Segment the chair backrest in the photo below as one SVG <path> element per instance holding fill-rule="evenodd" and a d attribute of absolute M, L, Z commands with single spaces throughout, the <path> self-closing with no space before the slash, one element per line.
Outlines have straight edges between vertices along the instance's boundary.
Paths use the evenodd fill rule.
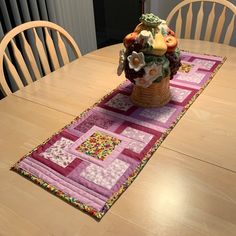
<path fill-rule="evenodd" d="M 3 62 L 5 62 L 5 69 L 7 69 L 10 74 L 11 78 L 19 89 L 28 84 L 33 82 L 33 78 L 38 79 L 42 77 L 42 70 L 44 75 L 48 74 L 64 65 L 69 63 L 69 58 L 67 48 L 65 42 L 69 45 L 73 52 L 75 57 L 77 58 L 81 56 L 80 50 L 73 38 L 61 27 L 51 22 L 45 21 L 32 21 L 20 25 L 14 28 L 5 35 L 0 44 L 0 88 L 5 95 L 8 95 L 12 93 L 6 81 Z M 33 45 L 28 42 L 26 32 L 33 34 Z M 41 35 L 43 37 L 43 41 L 41 41 L 40 36 L 35 28 L 42 28 Z M 8 51 L 12 51 L 13 56 L 9 57 Z M 19 72 L 23 75 L 24 79 L 20 78 Z M 16 46 L 20 44 L 20 49 Z"/>
<path fill-rule="evenodd" d="M 191 38 L 199 40 L 211 41 L 219 43 L 222 42 L 229 45 L 232 36 L 234 31 L 235 25 L 236 6 L 233 4 L 226 0 L 184 0 L 174 7 L 167 17 L 167 21 L 170 26 L 175 15 L 176 16 L 175 27 L 175 31 L 178 38 L 184 38 L 188 39 Z M 229 21 L 226 16 L 226 12 L 230 19 Z M 215 10 L 219 9 L 220 14 Z M 210 11 L 206 7 L 211 7 Z M 184 11 L 187 11 L 187 13 L 183 14 Z M 182 16 L 185 15 L 185 17 Z M 190 36 L 193 35 L 193 37 Z"/>

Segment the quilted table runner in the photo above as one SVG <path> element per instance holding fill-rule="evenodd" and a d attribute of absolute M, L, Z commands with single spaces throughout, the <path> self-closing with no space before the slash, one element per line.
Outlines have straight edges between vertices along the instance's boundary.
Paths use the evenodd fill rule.
<path fill-rule="evenodd" d="M 118 198 L 128 187 L 140 172 L 151 156 L 184 113 L 212 78 L 225 59 L 217 56 L 202 55 L 185 52 L 181 52 L 182 66 L 170 83 L 172 98 L 168 104 L 160 108 L 140 108 L 133 105 L 130 101 L 129 96 L 132 90 L 132 85 L 129 81 L 125 82 L 104 98 L 79 116 L 71 123 L 22 158 L 12 169 L 76 207 L 100 220 Z"/>

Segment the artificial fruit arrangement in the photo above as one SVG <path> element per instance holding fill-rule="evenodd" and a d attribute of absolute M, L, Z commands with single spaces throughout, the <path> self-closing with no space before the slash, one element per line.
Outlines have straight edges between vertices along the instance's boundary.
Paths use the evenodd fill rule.
<path fill-rule="evenodd" d="M 143 14 L 140 18 L 141 23 L 137 25 L 133 32 L 124 37 L 123 43 L 125 48 L 120 51 L 119 67 L 116 74 L 121 75 L 124 70 L 125 75 L 131 82 L 140 87 L 147 88 L 154 83 L 159 83 L 162 79 L 167 77 L 172 79 L 181 65 L 180 60 L 180 52 L 177 46 L 178 42 L 173 31 L 167 26 L 166 21 L 163 20 L 151 13 L 149 14 Z"/>

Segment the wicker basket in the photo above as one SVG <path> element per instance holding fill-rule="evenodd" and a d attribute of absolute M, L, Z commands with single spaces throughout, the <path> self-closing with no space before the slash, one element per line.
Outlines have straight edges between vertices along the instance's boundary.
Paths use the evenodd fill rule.
<path fill-rule="evenodd" d="M 171 97 L 169 85 L 169 77 L 167 77 L 162 79 L 160 83 L 154 83 L 147 88 L 139 87 L 141 86 L 134 85 L 132 93 L 130 97 L 130 98 L 134 105 L 147 108 L 158 107 L 164 106 L 166 104 L 170 101 Z"/>

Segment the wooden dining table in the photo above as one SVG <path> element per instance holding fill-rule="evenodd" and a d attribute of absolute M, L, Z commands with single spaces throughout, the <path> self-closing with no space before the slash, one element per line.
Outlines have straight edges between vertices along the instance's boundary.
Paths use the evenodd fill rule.
<path fill-rule="evenodd" d="M 112 207 L 99 223 L 92 218 L 9 170 L 11 166 L 23 156 L 67 124 L 82 112 L 91 106 L 125 80 L 125 76 L 117 77 L 116 72 L 118 61 L 119 50 L 123 48 L 122 43 L 100 49 L 89 53 L 5 98 L 0 101 L 0 223 L 0 235 L 31 235 L 84 236 L 82 235 L 111 236 L 119 235 L 130 236 L 178 235 L 185 236 L 230 236 L 236 235 L 236 98 L 236 48 L 220 44 L 208 42 L 182 39 L 178 44 L 181 49 L 197 53 L 227 57 L 226 61 L 210 83 L 177 124 L 154 154 L 151 159 L 134 182 Z"/>

